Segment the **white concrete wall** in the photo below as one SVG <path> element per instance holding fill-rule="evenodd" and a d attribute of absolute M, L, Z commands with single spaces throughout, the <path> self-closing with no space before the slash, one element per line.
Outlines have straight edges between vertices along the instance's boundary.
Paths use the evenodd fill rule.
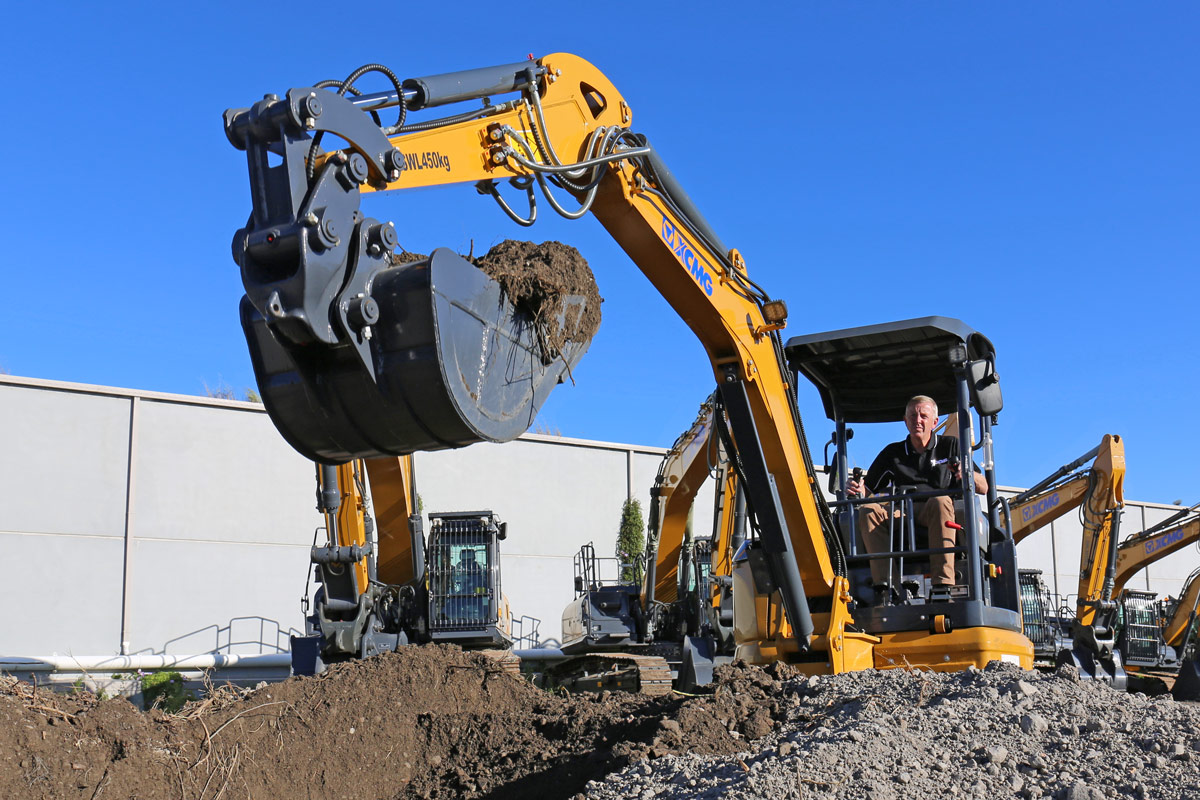
<path fill-rule="evenodd" d="M 309 574 L 308 551 L 321 520 L 315 509 L 314 468 L 280 438 L 260 405 L 0 376 L 0 546 L 14 564 L 0 594 L 17 613 L 6 616 L 0 632 L 0 655 L 233 652 L 252 653 L 285 651 L 289 633 L 303 629 L 300 601 Z M 509 537 L 502 545 L 503 587 L 516 616 L 540 619 L 538 645 L 557 643 L 562 609 L 573 597 L 573 556 L 588 541 L 602 558 L 613 555 L 622 505 L 629 491 L 645 506 L 664 449 L 529 435 L 516 442 L 417 455 L 417 482 L 426 512 L 490 508 L 509 524 Z M 700 493 L 701 508 L 712 507 L 712 485 Z"/>
<path fill-rule="evenodd" d="M 255 404 L 0 376 L 0 545 L 8 566 L 0 593 L 7 611 L 0 623 L 0 655 L 233 652 L 264 653 L 285 651 L 289 632 L 303 628 L 300 600 L 309 574 L 308 551 L 321 520 L 315 509 L 313 467 L 281 440 L 262 408 Z M 645 506 L 664 449 L 529 435 L 516 442 L 417 455 L 417 482 L 426 512 L 489 508 L 510 524 L 503 550 L 503 588 L 516 615 L 540 619 L 539 644 L 554 645 L 560 635 L 560 614 L 573 595 L 573 557 L 581 545 L 592 541 L 600 557 L 613 554 L 622 504 L 629 491 Z M 1067 598 L 1076 591 L 1081 526 L 1072 514 L 1024 540 L 1017 550 L 1021 567 L 1041 568 L 1051 589 Z M 1198 559 L 1191 546 L 1151 566 L 1129 585 L 1176 596 Z M 1121 536 L 1144 529 L 1178 510 L 1170 505 L 1132 502 L 1125 511 Z M 711 481 L 699 495 L 695 524 L 707 527 L 712 503 Z"/>

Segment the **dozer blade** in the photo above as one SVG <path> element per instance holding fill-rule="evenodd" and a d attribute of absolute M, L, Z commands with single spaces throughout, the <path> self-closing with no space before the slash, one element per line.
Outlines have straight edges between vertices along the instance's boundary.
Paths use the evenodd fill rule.
<path fill-rule="evenodd" d="M 301 454 L 321 463 L 343 463 L 351 459 L 460 447 L 483 441 L 506 443 L 527 430 L 554 386 L 577 364 L 591 341 L 567 342 L 559 353 L 544 353 L 531 317 L 505 297 L 498 282 L 450 250 L 438 249 L 428 259 L 390 267 L 375 274 L 369 292 L 379 312 L 367 335 L 347 332 L 344 343 L 300 345 L 274 333 L 268 321 L 243 297 L 240 314 L 262 400 L 279 432 Z M 583 312 L 584 298 L 572 295 L 562 305 L 560 316 L 576 318 Z"/>

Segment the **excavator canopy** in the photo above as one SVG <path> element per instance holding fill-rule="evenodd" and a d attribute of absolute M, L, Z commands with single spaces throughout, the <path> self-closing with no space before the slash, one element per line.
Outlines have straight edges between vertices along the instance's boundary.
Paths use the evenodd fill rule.
<path fill-rule="evenodd" d="M 972 405 L 983 406 L 982 414 L 998 413 L 1001 395 L 994 370 L 994 348 L 987 338 L 957 319 L 935 316 L 792 337 L 785 346 L 789 367 L 810 380 L 818 390 L 828 417 L 854 423 L 866 423 L 902 421 L 907 401 L 915 395 L 930 395 L 946 411 L 958 408 L 957 379 L 952 365 L 952 352 L 962 347 L 955 358 L 972 363 Z"/>

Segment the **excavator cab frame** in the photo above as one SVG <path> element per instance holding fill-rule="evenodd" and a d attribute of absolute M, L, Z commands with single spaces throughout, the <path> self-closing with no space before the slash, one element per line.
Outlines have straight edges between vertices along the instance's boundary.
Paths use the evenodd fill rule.
<path fill-rule="evenodd" d="M 790 368 L 816 385 L 828 418 L 835 423 L 832 485 L 837 499 L 830 504 L 837 511 L 855 596 L 859 601 L 854 620 L 864 630 L 884 639 L 876 648 L 878 662 L 900 657 L 900 649 L 918 632 L 934 631 L 961 638 L 968 650 L 975 638 L 1006 633 L 1017 647 L 999 656 L 1031 666 L 1033 651 L 1021 634 L 1020 597 L 1014 545 L 992 512 L 984 519 L 977 494 L 957 488 L 936 492 L 893 494 L 868 498 L 849 498 L 845 490 L 850 474 L 851 423 L 902 422 L 908 400 L 917 394 L 932 397 L 943 414 L 957 413 L 959 442 L 974 442 L 973 410 L 980 430 L 980 445 L 963 447 L 963 462 L 982 449 L 982 468 L 988 483 L 986 508 L 994 508 L 996 482 L 991 447 L 991 426 L 1003 403 L 995 367 L 995 350 L 989 340 L 957 319 L 930 317 L 794 337 L 784 346 Z M 927 597 L 924 589 L 879 605 L 869 605 L 873 596 L 867 567 L 875 559 L 899 560 L 903 579 L 923 580 L 923 559 L 947 549 L 920 547 L 913 533 L 911 510 L 901 518 L 902 536 L 887 553 L 867 553 L 858 534 L 859 507 L 865 503 L 891 503 L 911 509 L 912 501 L 944 493 L 971 506 L 971 513 L 963 513 L 960 543 L 953 549 L 961 578 L 948 601 Z"/>
<path fill-rule="evenodd" d="M 427 589 L 429 597 L 429 630 L 433 642 L 451 642 L 466 647 L 492 647 L 504 649 L 512 646 L 512 619 L 502 591 L 499 542 L 507 537 L 507 525 L 490 510 L 464 512 L 431 512 L 428 516 L 430 524 L 427 548 Z"/>

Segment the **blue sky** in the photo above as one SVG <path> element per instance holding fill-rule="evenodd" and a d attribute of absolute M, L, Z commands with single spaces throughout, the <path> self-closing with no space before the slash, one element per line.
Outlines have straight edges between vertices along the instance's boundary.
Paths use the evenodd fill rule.
<path fill-rule="evenodd" d="M 241 285 L 228 243 L 250 209 L 244 156 L 226 143 L 221 111 L 379 61 L 405 77 L 497 64 L 565 50 L 587 58 L 609 76 L 634 109 L 634 128 L 648 136 L 726 243 L 741 250 L 756 281 L 790 305 L 789 335 L 934 314 L 962 318 L 996 343 L 1006 406 L 996 430 L 998 475 L 1005 485 L 1028 485 L 1116 432 L 1126 437 L 1128 497 L 1164 502 L 1199 502 L 1196 313 L 1200 129 L 1197 6 L 1188 3 L 1040 2 L 897 2 L 743 4 L 736 19 L 725 7 L 675 4 L 521 6 L 474 3 L 345 5 L 342 11 L 263 4 L 25 4 L 9 13 L 3 43 L 10 125 L 16 132 L 3 170 L 4 284 L 10 301 L 0 323 L 0 369 L 13 375 L 193 394 L 224 384 L 241 393 L 254 382 L 236 314 Z M 537 428 L 576 437 L 666 446 L 689 424 L 713 381 L 700 345 L 596 222 L 551 219 L 521 230 L 468 186 L 372 198 L 366 212 L 395 222 L 407 250 L 482 249 L 504 238 L 565 241 L 590 261 L 604 297 L 604 323 L 571 386 L 554 393 Z M 802 386 L 802 406 L 816 456 L 829 429 L 814 390 Z M 866 466 L 878 445 L 903 433 L 860 430 L 858 459 Z"/>

